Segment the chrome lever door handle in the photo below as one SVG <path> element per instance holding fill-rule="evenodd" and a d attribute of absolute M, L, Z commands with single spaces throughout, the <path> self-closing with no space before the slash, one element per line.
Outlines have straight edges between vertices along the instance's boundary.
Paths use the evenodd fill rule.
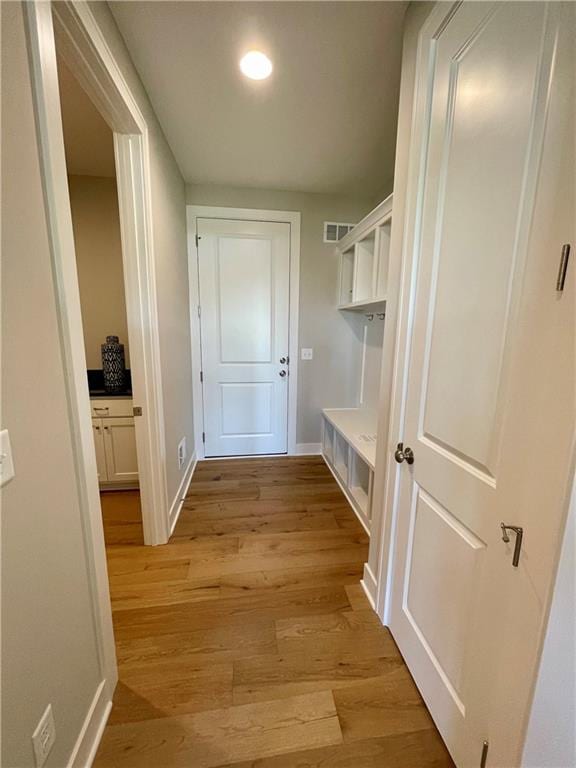
<path fill-rule="evenodd" d="M 508 531 L 514 532 L 516 537 L 512 562 L 513 567 L 518 567 L 519 563 L 521 549 L 523 536 L 523 528 L 518 526 L 508 525 L 502 522 L 500 525 L 502 532 L 502 541 L 506 543 L 510 542 Z"/>

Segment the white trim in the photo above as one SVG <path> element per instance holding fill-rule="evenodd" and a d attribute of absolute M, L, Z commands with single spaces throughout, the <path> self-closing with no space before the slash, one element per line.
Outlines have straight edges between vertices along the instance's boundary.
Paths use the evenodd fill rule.
<path fill-rule="evenodd" d="M 51 4 L 58 50 L 114 132 L 114 137 L 128 331 L 131 355 L 133 402 L 143 408 L 143 416 L 135 418 L 135 425 L 144 538 L 146 544 L 162 544 L 168 540 L 168 510 L 165 437 L 155 272 L 153 246 L 150 156 L 147 124 L 129 88 L 87 3 L 82 0 L 69 0 L 65 2 Z M 57 99 L 60 110 L 59 96 L 53 92 L 49 94 L 51 101 Z M 60 137 L 52 136 L 52 141 L 57 141 Z"/>
<path fill-rule="evenodd" d="M 199 318 L 197 309 L 199 305 L 198 264 L 196 242 L 197 218 L 234 219 L 246 221 L 262 221 L 286 223 L 290 224 L 290 288 L 289 311 L 289 349 L 290 371 L 288 393 L 288 455 L 297 455 L 296 435 L 297 425 L 299 317 L 300 267 L 300 244 L 301 212 L 191 205 L 187 205 L 187 223 L 192 359 L 193 399 L 195 438 L 199 460 L 205 458 L 202 436 L 204 429 L 203 399 L 200 377 L 201 347 Z"/>
<path fill-rule="evenodd" d="M 67 768 L 90 768 L 95 758 L 112 706 L 112 701 L 108 695 L 106 681 L 102 680 L 98 686 L 67 764 Z"/>
<path fill-rule="evenodd" d="M 190 483 L 197 464 L 197 453 L 194 451 L 187 466 L 174 499 L 171 505 L 169 518 L 170 520 L 170 537 L 173 533 L 179 518 L 187 490 Z"/>
<path fill-rule="evenodd" d="M 364 569 L 363 578 L 360 582 L 364 591 L 373 610 L 376 611 L 376 602 L 375 598 L 377 593 L 377 581 L 370 567 L 369 563 L 364 563 Z"/>
<path fill-rule="evenodd" d="M 147 125 L 89 7 L 83 0 L 66 0 L 58 4 L 31 0 L 24 8 L 47 219 L 70 423 L 72 430 L 76 479 L 91 593 L 99 662 L 109 699 L 118 680 L 101 511 L 91 419 L 79 293 L 63 136 L 57 69 L 55 33 L 58 37 L 58 49 L 115 132 L 115 141 L 129 335 L 133 374 L 134 401 L 143 406 L 145 416 L 136 418 L 136 434 L 145 542 L 160 544 L 168 540 L 168 507 L 166 485 L 163 409 L 151 221 L 150 169 Z"/>
<path fill-rule="evenodd" d="M 297 443 L 295 453 L 297 455 L 320 455 L 322 452 L 322 443 Z"/>

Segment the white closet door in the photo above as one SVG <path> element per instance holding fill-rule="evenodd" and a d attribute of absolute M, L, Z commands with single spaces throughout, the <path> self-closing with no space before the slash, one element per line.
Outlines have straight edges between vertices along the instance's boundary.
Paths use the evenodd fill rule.
<path fill-rule="evenodd" d="M 414 451 L 415 462 L 400 469 L 397 543 L 390 628 L 458 766 L 480 766 L 484 740 L 488 742 L 487 766 L 519 766 L 524 726 L 561 525 L 574 424 L 575 331 L 573 274 L 562 295 L 555 288 L 562 244 L 574 238 L 574 110 L 573 44 L 567 35 L 555 50 L 558 15 L 568 6 L 536 3 L 463 3 L 450 18 L 443 7 L 433 12 L 424 41 L 433 41 L 420 63 L 420 100 L 417 111 L 422 127 L 419 145 L 412 147 L 420 169 L 421 198 L 416 204 L 413 252 L 417 279 L 413 308 L 403 442 Z M 525 529 L 518 567 L 513 566 L 514 532 L 503 542 L 500 522 Z"/>
<path fill-rule="evenodd" d="M 289 287 L 290 225 L 282 223 L 206 219 L 198 219 L 198 245 L 201 322 L 205 456 L 218 456 L 287 453 L 288 393 Z"/>

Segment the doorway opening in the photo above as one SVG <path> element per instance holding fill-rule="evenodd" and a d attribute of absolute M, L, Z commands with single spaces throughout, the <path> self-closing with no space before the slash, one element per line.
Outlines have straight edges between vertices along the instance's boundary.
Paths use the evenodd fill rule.
<path fill-rule="evenodd" d="M 139 474 L 132 389 L 121 232 L 113 133 L 60 56 L 57 62 L 64 143 L 79 289 L 92 425 L 105 538 L 106 544 L 144 544 L 139 486 Z"/>

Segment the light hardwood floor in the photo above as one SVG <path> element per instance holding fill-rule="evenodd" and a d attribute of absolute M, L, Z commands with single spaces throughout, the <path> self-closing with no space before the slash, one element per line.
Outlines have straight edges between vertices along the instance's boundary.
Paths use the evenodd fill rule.
<path fill-rule="evenodd" d="M 176 531 L 168 546 L 143 548 L 137 518 L 137 494 L 126 494 L 124 509 L 118 494 L 103 499 L 111 590 L 120 679 L 111 716 L 95 764 L 96 768 L 169 768 L 448 768 L 452 763 L 389 632 L 381 626 L 358 584 L 369 547 L 366 535 L 320 457 L 297 457 L 201 462 L 196 469 Z"/>

